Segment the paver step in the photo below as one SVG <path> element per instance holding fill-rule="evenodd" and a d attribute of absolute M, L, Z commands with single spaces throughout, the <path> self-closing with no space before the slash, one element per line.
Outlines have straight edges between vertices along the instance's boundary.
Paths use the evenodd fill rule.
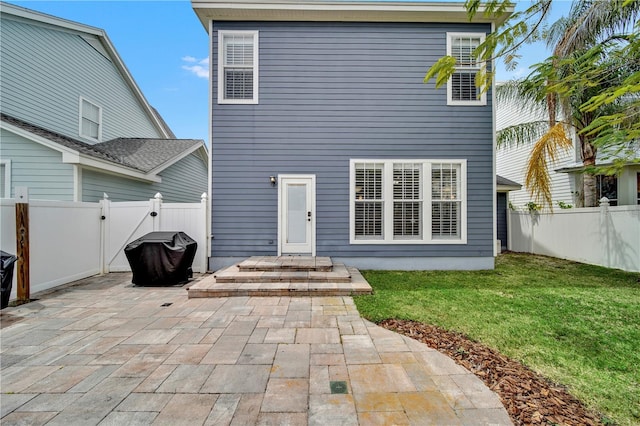
<path fill-rule="evenodd" d="M 247 270 L 242 270 L 238 265 L 233 265 L 215 273 L 214 276 L 219 283 L 277 283 L 281 282 L 288 283 L 300 283 L 304 282 L 313 283 L 347 283 L 351 281 L 351 274 L 344 264 L 338 263 L 334 263 L 331 271 L 304 270 L 306 271 L 284 269 L 269 271 Z"/>
<path fill-rule="evenodd" d="M 272 282 L 222 282 L 214 275 L 209 275 L 188 288 L 188 298 L 248 296 L 346 296 L 368 294 L 372 293 L 371 287 L 357 269 L 345 267 L 351 276 L 350 282 L 289 282 L 282 281 Z"/>
<path fill-rule="evenodd" d="M 333 265 L 331 259 L 327 257 L 299 256 L 253 256 L 241 262 L 238 266 L 240 271 L 245 272 L 252 272 L 259 271 L 264 272 L 287 271 L 313 271 L 330 272 Z"/>

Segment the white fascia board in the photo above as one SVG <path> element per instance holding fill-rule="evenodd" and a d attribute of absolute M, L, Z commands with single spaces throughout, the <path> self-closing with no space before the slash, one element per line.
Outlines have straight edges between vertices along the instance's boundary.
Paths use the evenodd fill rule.
<path fill-rule="evenodd" d="M 113 173 L 114 174 L 122 175 L 144 181 L 160 183 L 162 178 L 152 173 L 145 174 L 145 173 L 82 154 L 78 151 L 55 142 L 3 121 L 0 121 L 0 127 L 29 140 L 61 153 L 63 163 L 72 164 L 76 164 Z"/>
<path fill-rule="evenodd" d="M 98 28 L 57 17 L 18 6 L 2 2 L 0 5 L 0 11 L 2 14 L 11 15 L 18 17 L 69 30 L 91 34 L 98 36 L 104 35 L 104 31 Z"/>
<path fill-rule="evenodd" d="M 203 142 L 187 149 L 177 156 L 174 157 L 157 167 L 148 172 L 148 174 L 157 174 L 174 164 L 186 157 L 192 153 L 197 151 L 197 150 L 205 147 Z"/>
<path fill-rule="evenodd" d="M 507 192 L 519 190 L 523 187 L 521 185 L 517 186 L 503 185 L 496 185 L 496 192 Z"/>
<path fill-rule="evenodd" d="M 307 1 L 303 2 L 291 0 L 270 1 L 262 0 L 192 0 L 192 7 L 203 25 L 208 31 L 208 22 L 212 20 L 251 21 L 326 21 L 349 22 L 426 22 L 491 23 L 502 24 L 513 11 L 513 7 L 506 11 L 504 15 L 498 18 L 488 18 L 484 16 L 483 9 L 479 10 L 470 22 L 463 2 L 450 3 L 444 2 L 398 2 L 344 1 Z"/>
<path fill-rule="evenodd" d="M 81 165 L 81 166 L 101 171 L 107 173 L 117 175 L 126 176 L 131 178 L 148 182 L 161 183 L 162 178 L 152 173 L 147 173 L 147 174 L 114 164 L 84 155 L 80 155 L 77 161 L 65 161 L 63 154 L 63 162 L 67 162 Z"/>
<path fill-rule="evenodd" d="M 555 172 L 562 173 L 581 173 L 585 171 L 585 166 L 581 163 L 575 163 L 575 164 L 562 167 L 563 168 L 554 169 Z M 634 166 L 638 166 L 638 162 L 629 161 L 622 164 L 622 167 Z M 614 163 L 610 161 L 606 161 L 604 162 L 596 163 L 596 166 L 609 166 Z"/>

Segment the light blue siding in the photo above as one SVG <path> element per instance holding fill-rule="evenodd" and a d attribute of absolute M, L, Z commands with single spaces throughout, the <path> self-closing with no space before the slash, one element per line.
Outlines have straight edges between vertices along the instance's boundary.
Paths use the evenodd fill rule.
<path fill-rule="evenodd" d="M 74 178 L 72 165 L 62 163 L 62 154 L 58 152 L 4 129 L 0 129 L 0 158 L 11 161 L 11 197 L 15 196 L 15 186 L 29 187 L 29 195 L 31 199 L 73 201 Z"/>
<path fill-rule="evenodd" d="M 3 14 L 0 29 L 0 52 L 2 64 L 2 77 L 0 81 L 0 93 L 2 101 L 2 112 L 30 123 L 90 143 L 96 142 L 79 136 L 79 100 L 81 96 L 102 108 L 102 141 L 120 137 L 158 137 L 162 136 L 111 60 L 87 42 L 86 38 L 92 38 L 94 43 L 101 43 L 97 37 L 35 23 L 23 19 L 9 18 Z"/>
<path fill-rule="evenodd" d="M 489 25 L 466 24 L 324 23 L 248 23 L 214 22 L 212 65 L 217 74 L 217 30 L 259 30 L 259 105 L 217 105 L 217 78 L 213 84 L 212 195 L 212 264 L 219 258 L 277 254 L 277 189 L 269 185 L 269 176 L 280 174 L 315 174 L 317 185 L 317 254 L 348 258 L 403 257 L 480 258 L 493 260 L 493 166 L 491 93 L 486 106 L 447 106 L 446 88 L 435 90 L 433 84 L 423 84 L 423 78 L 429 66 L 446 53 L 446 31 L 489 32 Z M 349 160 L 354 158 L 459 159 L 467 159 L 467 245 L 373 245 L 349 243 Z"/>
<path fill-rule="evenodd" d="M 163 196 L 163 201 L 174 203 L 180 202 L 195 203 L 200 202 L 202 193 L 207 193 L 207 170 L 206 165 L 197 153 L 192 153 L 160 173 L 162 183 L 150 183 L 86 169 L 82 171 L 82 201 L 93 202 L 103 199 L 103 193 L 108 193 L 110 201 L 137 201 L 151 199 L 159 191 Z"/>

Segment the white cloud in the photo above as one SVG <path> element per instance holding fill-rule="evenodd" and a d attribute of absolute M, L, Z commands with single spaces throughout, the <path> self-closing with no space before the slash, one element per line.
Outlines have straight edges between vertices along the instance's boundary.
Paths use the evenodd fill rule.
<path fill-rule="evenodd" d="M 190 66 L 183 65 L 182 68 L 189 71 L 193 73 L 197 76 L 201 78 L 208 78 L 209 76 L 209 69 L 198 65 Z"/>
<path fill-rule="evenodd" d="M 204 58 L 200 60 L 194 57 L 190 56 L 186 56 L 181 59 L 188 64 L 182 65 L 182 69 L 189 71 L 201 78 L 209 78 L 209 57 Z M 193 63 L 195 65 L 189 65 Z"/>

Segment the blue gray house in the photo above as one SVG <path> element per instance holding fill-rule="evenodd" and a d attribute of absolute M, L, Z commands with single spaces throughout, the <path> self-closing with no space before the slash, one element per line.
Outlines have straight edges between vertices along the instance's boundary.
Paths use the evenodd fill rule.
<path fill-rule="evenodd" d="M 355 267 L 385 269 L 481 269 L 494 267 L 496 231 L 496 202 L 493 93 L 479 94 L 473 82 L 480 67 L 471 57 L 471 52 L 498 23 L 480 13 L 470 22 L 462 3 L 326 1 L 251 1 L 191 0 L 195 12 L 210 36 L 211 68 L 212 242 L 210 269 L 216 269 L 253 255 L 297 255 L 330 256 Z M 445 54 L 458 58 L 457 69 L 444 91 L 422 82 L 428 67 Z"/>
<path fill-rule="evenodd" d="M 147 200 L 160 191 L 167 202 L 200 202 L 201 194 L 208 189 L 208 153 L 202 140 L 177 139 L 158 112 L 149 104 L 103 30 L 0 2 L 0 61 L 2 65 L 0 84 L 0 199 L 13 197 L 16 187 L 29 187 L 30 198 L 66 201 L 97 201 L 106 192 L 113 201 Z"/>

